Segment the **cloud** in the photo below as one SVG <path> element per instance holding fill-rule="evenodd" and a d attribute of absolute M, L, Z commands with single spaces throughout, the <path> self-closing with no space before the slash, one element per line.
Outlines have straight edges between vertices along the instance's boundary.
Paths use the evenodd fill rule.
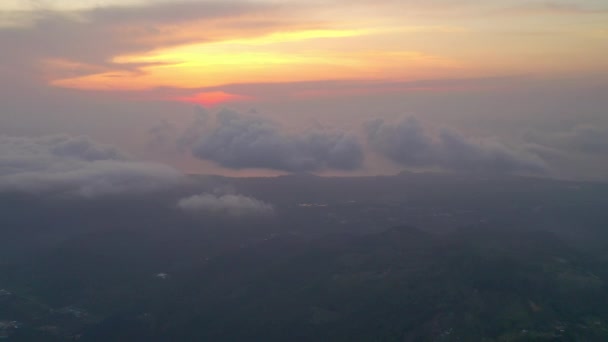
<path fill-rule="evenodd" d="M 477 16 L 502 15 L 557 14 L 586 14 L 601 13 L 605 12 L 606 7 L 598 1 L 594 4 L 593 1 L 578 1 L 558 0 L 540 0 L 536 1 L 524 0 L 520 1 L 506 0 L 487 1 L 479 0 L 412 0 L 408 1 L 392 0 L 358 0 L 354 1 L 334 0 L 334 2 L 347 3 L 351 5 L 374 6 L 378 8 L 384 7 L 387 12 L 394 14 L 401 14 L 405 9 L 410 13 L 414 13 L 420 16 L 448 16 L 453 17 L 459 15 Z"/>
<path fill-rule="evenodd" d="M 157 49 L 192 43 L 212 42 L 235 37 L 256 36 L 302 24 L 296 19 L 290 20 L 270 15 L 284 12 L 281 6 L 269 3 L 244 1 L 176 1 L 139 4 L 111 5 L 68 10 L 47 9 L 43 7 L 38 9 L 0 12 L 0 45 L 12 47 L 3 51 L 3 64 L 23 69 L 25 65 L 38 72 L 42 61 L 59 61 L 70 66 L 62 69 L 52 65 L 46 65 L 47 73 L 52 72 L 55 79 L 114 71 L 141 73 L 145 64 L 112 62 L 115 57 L 140 53 Z M 3 25 L 12 22 L 16 25 Z"/>
<path fill-rule="evenodd" d="M 519 172 L 532 173 L 542 173 L 547 171 L 547 165 L 539 156 L 525 149 L 517 149 L 492 140 L 486 140 L 474 141 L 456 132 L 446 129 L 441 130 L 436 136 L 432 134 L 415 118 L 409 118 L 393 124 L 389 123 L 381 119 L 370 121 L 365 124 L 365 128 L 370 146 L 376 151 L 395 162 L 408 167 L 431 168 L 437 167 L 445 170 L 456 171 L 494 173 L 515 173 Z"/>
<path fill-rule="evenodd" d="M 148 139 L 147 147 L 154 150 L 164 149 L 168 146 L 171 146 L 175 139 L 176 127 L 166 119 L 161 119 L 158 123 L 151 127 L 147 130 L 149 141 Z"/>
<path fill-rule="evenodd" d="M 500 13 L 509 14 L 533 15 L 552 14 L 557 15 L 590 14 L 605 13 L 607 10 L 605 6 L 592 6 L 595 4 L 578 4 L 573 2 L 568 3 L 553 1 L 545 1 L 538 3 L 525 3 L 505 8 L 500 11 Z"/>
<path fill-rule="evenodd" d="M 265 12 L 277 8 L 271 4 L 261 2 L 239 1 L 226 2 L 222 1 L 168 1 L 143 5 L 121 6 L 107 6 L 94 8 L 83 12 L 82 15 L 88 19 L 95 22 L 112 23 L 120 24 L 127 23 L 150 24 L 163 23 L 178 23 L 186 21 L 196 21 L 230 17 L 237 17 L 253 13 Z"/>
<path fill-rule="evenodd" d="M 203 107 L 197 105 L 196 110 L 194 115 L 194 119 L 182 133 L 177 140 L 177 148 L 181 151 L 191 150 L 198 140 L 204 133 L 209 123 L 209 114 L 207 110 Z"/>
<path fill-rule="evenodd" d="M 380 119 L 369 121 L 365 124 L 365 127 L 368 137 L 370 143 L 377 151 L 382 153 L 391 159 L 406 165 L 415 166 L 424 166 L 432 163 L 433 155 L 433 138 L 427 134 L 419 121 L 413 118 L 409 118 L 395 125 L 387 124 L 384 120 Z"/>
<path fill-rule="evenodd" d="M 193 147 L 193 154 L 199 158 L 213 161 L 224 167 L 236 169 L 253 168 L 262 168 L 293 172 L 305 172 L 329 169 L 344 170 L 354 170 L 360 167 L 363 161 L 363 154 L 361 146 L 358 140 L 354 135 L 343 132 L 331 132 L 324 130 L 315 130 L 297 134 L 286 134 L 278 124 L 269 120 L 252 116 L 246 116 L 230 110 L 222 110 L 217 115 L 216 126 L 209 132 L 203 135 Z"/>
<path fill-rule="evenodd" d="M 256 216 L 270 216 L 274 214 L 274 208 L 272 205 L 254 198 L 242 195 L 235 194 L 215 195 L 217 194 L 204 193 L 206 194 L 197 195 L 181 199 L 177 202 L 177 207 L 182 210 L 189 212 L 197 212 L 224 215 L 233 217 Z"/>
<path fill-rule="evenodd" d="M 104 6 L 84 5 L 77 9 L 61 10 L 61 6 L 43 6 L 30 10 L 0 10 L 0 46 L 9 47 L 2 50 L 2 62 L 0 66 L 0 88 L 13 88 L 15 80 L 28 86 L 41 86 L 68 87 L 75 80 L 88 77 L 99 78 L 114 83 L 102 86 L 103 90 L 112 91 L 116 89 L 116 81 L 141 79 L 158 65 L 169 65 L 177 61 L 134 61 L 129 58 L 177 46 L 216 42 L 230 39 L 263 36 L 270 33 L 298 27 L 315 25 L 310 20 L 298 19 L 284 12 L 284 6 L 268 3 L 236 0 L 229 3 L 222 1 L 185 1 L 114 4 Z"/>
<path fill-rule="evenodd" d="M 560 149 L 566 152 L 571 152 L 582 153 L 590 155 L 605 155 L 608 151 L 608 130 L 602 127 L 585 124 L 579 124 L 568 130 L 564 130 L 556 132 L 539 132 L 541 131 L 529 132 L 525 138 L 534 143 L 542 145 L 547 147 Z"/>
<path fill-rule="evenodd" d="M 112 147 L 98 144 L 86 137 L 50 136 L 34 138 L 0 136 L 0 191 L 13 191 L 39 194 L 46 193 L 76 195 L 88 198 L 114 194 L 139 193 L 160 190 L 178 183 L 182 176 L 178 171 L 168 166 L 160 164 L 132 161 L 127 155 Z"/>

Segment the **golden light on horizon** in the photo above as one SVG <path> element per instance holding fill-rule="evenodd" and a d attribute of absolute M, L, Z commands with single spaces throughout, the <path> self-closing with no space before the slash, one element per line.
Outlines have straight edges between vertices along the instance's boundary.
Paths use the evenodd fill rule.
<path fill-rule="evenodd" d="M 200 88 L 239 83 L 274 82 L 294 82 L 324 80 L 384 79 L 398 77 L 406 78 L 419 77 L 423 74 L 431 75 L 437 71 L 442 72 L 461 69 L 461 63 L 448 58 L 427 54 L 417 51 L 393 51 L 366 49 L 352 49 L 352 51 L 335 51 L 317 48 L 313 41 L 350 37 L 358 37 L 368 34 L 373 30 L 303 30 L 299 31 L 278 32 L 255 38 L 230 39 L 222 42 L 192 44 L 156 50 L 149 53 L 117 56 L 112 59 L 111 63 L 118 66 L 137 65 L 137 71 L 108 71 L 81 76 L 56 79 L 50 83 L 54 86 L 79 89 L 102 90 L 140 90 L 158 87 L 191 88 Z M 285 43 L 301 42 L 312 41 L 306 50 L 300 47 L 294 49 Z"/>
<path fill-rule="evenodd" d="M 221 28 L 214 29 L 210 23 L 191 23 L 184 26 L 161 27 L 159 35 L 145 35 L 137 39 L 156 42 L 160 47 L 135 53 L 117 54 L 100 67 L 68 61 L 47 63 L 49 84 L 58 87 L 87 90 L 136 91 L 162 88 L 195 89 L 247 83 L 284 83 L 329 80 L 391 80 L 408 81 L 424 79 L 445 79 L 486 77 L 527 74 L 548 75 L 594 69 L 605 63 L 599 60 L 599 54 L 588 54 L 576 47 L 575 35 L 588 46 L 601 35 L 602 30 L 595 30 L 593 36 L 575 31 L 543 40 L 544 48 L 538 50 L 539 36 L 532 34 L 521 35 L 507 32 L 488 35 L 488 23 L 484 22 L 464 26 L 459 24 L 429 25 L 413 22 L 409 25 L 365 26 L 365 22 L 335 23 L 334 28 L 311 25 L 298 27 L 298 24 L 257 28 L 258 19 L 248 17 L 241 20 L 255 23 L 253 31 Z M 231 27 L 242 19 L 231 19 Z M 169 43 L 186 39 L 182 44 Z M 139 33 L 141 27 L 130 27 Z M 210 39 L 201 39 L 207 34 Z M 127 25 L 124 32 L 130 32 Z"/>

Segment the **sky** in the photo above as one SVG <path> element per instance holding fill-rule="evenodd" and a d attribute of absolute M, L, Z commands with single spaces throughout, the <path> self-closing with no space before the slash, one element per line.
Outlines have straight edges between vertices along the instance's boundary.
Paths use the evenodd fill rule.
<path fill-rule="evenodd" d="M 608 181 L 608 3 L 600 0 L 409 0 L 347 0 L 306 1 L 298 0 L 219 1 L 173 0 L 3 0 L 0 4 L 0 168 L 0 188 L 20 189 L 28 181 L 38 191 L 71 183 L 82 193 L 84 183 L 102 179 L 113 188 L 143 174 L 142 190 L 158 176 L 161 182 L 173 183 L 178 174 L 199 173 L 232 176 L 267 176 L 298 172 L 345 176 L 391 174 L 406 170 L 517 174 L 557 178 Z"/>

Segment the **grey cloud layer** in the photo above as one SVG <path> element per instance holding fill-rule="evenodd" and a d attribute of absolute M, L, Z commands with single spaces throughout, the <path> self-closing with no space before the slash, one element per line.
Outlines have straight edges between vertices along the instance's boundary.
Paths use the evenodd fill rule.
<path fill-rule="evenodd" d="M 294 172 L 318 171 L 326 169 L 351 170 L 359 168 L 363 161 L 363 153 L 362 148 L 356 136 L 342 132 L 330 132 L 319 130 L 290 135 L 283 132 L 278 124 L 263 118 L 246 116 L 232 111 L 224 110 L 217 114 L 216 126 L 208 133 L 203 135 L 193 148 L 194 155 L 200 158 L 213 161 L 224 167 L 237 169 L 252 168 L 263 168 Z"/>
<path fill-rule="evenodd" d="M 198 213 L 196 212 L 230 216 L 232 217 L 255 216 L 269 216 L 274 214 L 274 206 L 254 198 L 242 195 L 234 194 L 218 195 L 207 193 L 184 198 L 178 201 L 177 207 L 182 210 L 189 212 Z"/>
<path fill-rule="evenodd" d="M 94 197 L 112 194 L 137 193 L 159 190 L 177 184 L 183 175 L 169 166 L 152 163 L 130 161 L 127 156 L 114 148 L 98 144 L 85 137 L 76 137 L 58 136 L 31 138 L 0 136 L 0 191 L 14 191 L 32 193 L 56 193 Z"/>
<path fill-rule="evenodd" d="M 370 146 L 377 152 L 398 163 L 405 166 L 426 168 L 431 167 L 438 167 L 445 170 L 475 172 L 510 173 L 520 172 L 541 173 L 547 171 L 547 166 L 541 158 L 534 154 L 523 149 L 516 149 L 499 143 L 495 141 L 473 141 L 456 132 L 444 129 L 435 137 L 414 117 L 392 124 L 381 119 L 370 121 L 365 126 Z"/>

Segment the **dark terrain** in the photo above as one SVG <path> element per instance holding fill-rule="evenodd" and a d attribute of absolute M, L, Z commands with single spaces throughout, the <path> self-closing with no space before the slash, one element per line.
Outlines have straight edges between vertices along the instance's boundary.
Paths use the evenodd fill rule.
<path fill-rule="evenodd" d="M 517 177 L 484 177 L 407 173 L 392 177 L 324 178 L 307 175 L 244 179 L 192 176 L 192 183 L 178 190 L 154 195 L 82 200 L 62 195 L 44 199 L 17 194 L 0 194 L 0 337 L 10 341 L 500 341 L 608 341 L 608 185 Z M 272 217 L 235 218 L 212 215 L 191 215 L 175 209 L 177 199 L 226 186 L 274 205 L 277 214 Z"/>

